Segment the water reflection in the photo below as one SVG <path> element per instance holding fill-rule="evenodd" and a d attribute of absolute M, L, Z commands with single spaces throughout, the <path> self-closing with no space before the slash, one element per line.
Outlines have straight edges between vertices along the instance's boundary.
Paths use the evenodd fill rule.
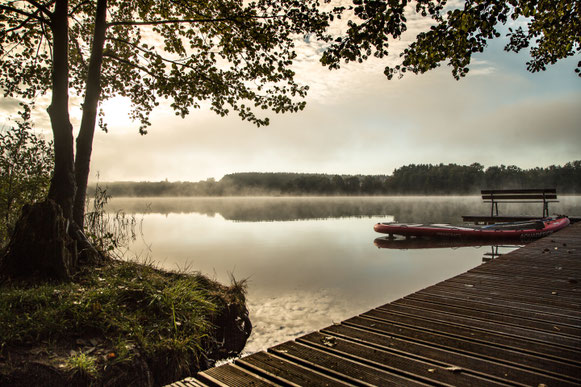
<path fill-rule="evenodd" d="M 254 352 L 356 315 L 466 271 L 480 264 L 484 253 L 489 251 L 490 246 L 453 248 L 390 250 L 376 248 L 372 242 L 378 235 L 372 230 L 375 223 L 389 221 L 416 222 L 458 222 L 465 213 L 485 212 L 487 208 L 478 197 L 460 198 L 373 198 L 121 198 L 111 200 L 109 211 L 122 209 L 142 217 L 144 240 L 137 240 L 130 249 L 143 257 L 149 255 L 162 267 L 169 269 L 190 267 L 222 282 L 228 282 L 231 272 L 237 279 L 248 278 L 248 299 L 254 331 L 245 351 Z"/>
<path fill-rule="evenodd" d="M 397 250 L 418 249 L 455 249 L 465 247 L 490 247 L 490 250 L 483 254 L 482 261 L 487 262 L 525 245 L 520 239 L 510 240 L 503 240 L 501 244 L 499 241 L 471 239 L 435 238 L 395 238 L 386 236 L 377 238 L 372 243 L 380 249 L 393 249 Z"/>

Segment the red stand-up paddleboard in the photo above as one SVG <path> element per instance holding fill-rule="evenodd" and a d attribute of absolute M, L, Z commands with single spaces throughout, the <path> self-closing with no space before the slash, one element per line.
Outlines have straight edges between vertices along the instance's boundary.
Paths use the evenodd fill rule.
<path fill-rule="evenodd" d="M 500 223 L 484 226 L 475 227 L 457 226 L 445 224 L 416 224 L 390 223 L 378 223 L 373 227 L 376 232 L 393 235 L 424 237 L 468 238 L 491 239 L 533 239 L 546 236 L 569 225 L 570 221 L 567 217 L 559 217 L 557 218 L 545 218 L 532 221 L 505 223 Z"/>

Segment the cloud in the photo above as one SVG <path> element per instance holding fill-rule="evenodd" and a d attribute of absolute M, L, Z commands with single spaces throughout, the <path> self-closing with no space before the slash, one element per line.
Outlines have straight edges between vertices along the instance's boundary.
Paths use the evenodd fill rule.
<path fill-rule="evenodd" d="M 325 85 L 328 79 L 335 80 L 334 73 L 318 76 L 326 94 L 309 96 L 307 108 L 298 114 L 271 115 L 271 126 L 258 128 L 235 117 L 221 118 L 210 112 L 202 110 L 195 111 L 183 120 L 164 113 L 154 114 L 152 127 L 147 136 L 139 136 L 135 128 L 112 126 L 110 134 L 97 133 L 93 161 L 93 171 L 101 170 L 103 180 L 201 180 L 239 171 L 278 171 L 344 173 L 390 173 L 397 167 L 411 163 L 481 163 L 485 165 L 515 164 L 525 168 L 567 162 L 581 157 L 576 145 L 581 143 L 578 128 L 581 121 L 581 92 L 554 90 L 547 94 L 544 81 L 560 76 L 558 71 L 541 78 L 542 83 L 518 70 L 473 75 L 456 82 L 445 68 L 420 76 L 412 76 L 388 82 L 380 73 L 348 72 L 340 75 L 342 84 Z"/>

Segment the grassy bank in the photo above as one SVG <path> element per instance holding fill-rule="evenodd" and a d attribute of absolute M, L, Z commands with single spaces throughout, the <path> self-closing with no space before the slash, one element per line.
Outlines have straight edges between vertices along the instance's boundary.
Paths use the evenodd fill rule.
<path fill-rule="evenodd" d="M 5 283 L 0 288 L 0 384 L 24 385 L 26 381 L 43 380 L 43 384 L 102 385 L 159 385 L 179 379 L 211 364 L 211 359 L 232 354 L 221 344 L 231 328 L 226 326 L 246 314 L 243 283 L 226 287 L 198 274 L 183 274 L 163 272 L 149 265 L 118 261 L 114 261 L 104 266 L 80 271 L 70 283 L 24 285 Z"/>

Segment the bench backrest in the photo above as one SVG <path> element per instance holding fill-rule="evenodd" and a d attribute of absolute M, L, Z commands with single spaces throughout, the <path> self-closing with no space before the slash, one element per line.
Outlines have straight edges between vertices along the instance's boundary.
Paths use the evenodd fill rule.
<path fill-rule="evenodd" d="M 552 188 L 546 188 L 544 189 L 518 189 L 496 190 L 482 190 L 481 192 L 483 200 L 492 200 L 496 201 L 509 200 L 552 200 L 557 199 L 556 189 Z"/>
<path fill-rule="evenodd" d="M 557 199 L 556 188 L 544 188 L 542 189 L 514 189 L 492 190 L 481 190 L 482 199 L 487 202 L 491 202 L 491 216 L 495 215 L 492 210 L 496 209 L 496 215 L 498 215 L 498 202 L 508 202 L 519 203 L 536 202 L 543 203 L 543 217 L 548 216 L 548 203 Z"/>

